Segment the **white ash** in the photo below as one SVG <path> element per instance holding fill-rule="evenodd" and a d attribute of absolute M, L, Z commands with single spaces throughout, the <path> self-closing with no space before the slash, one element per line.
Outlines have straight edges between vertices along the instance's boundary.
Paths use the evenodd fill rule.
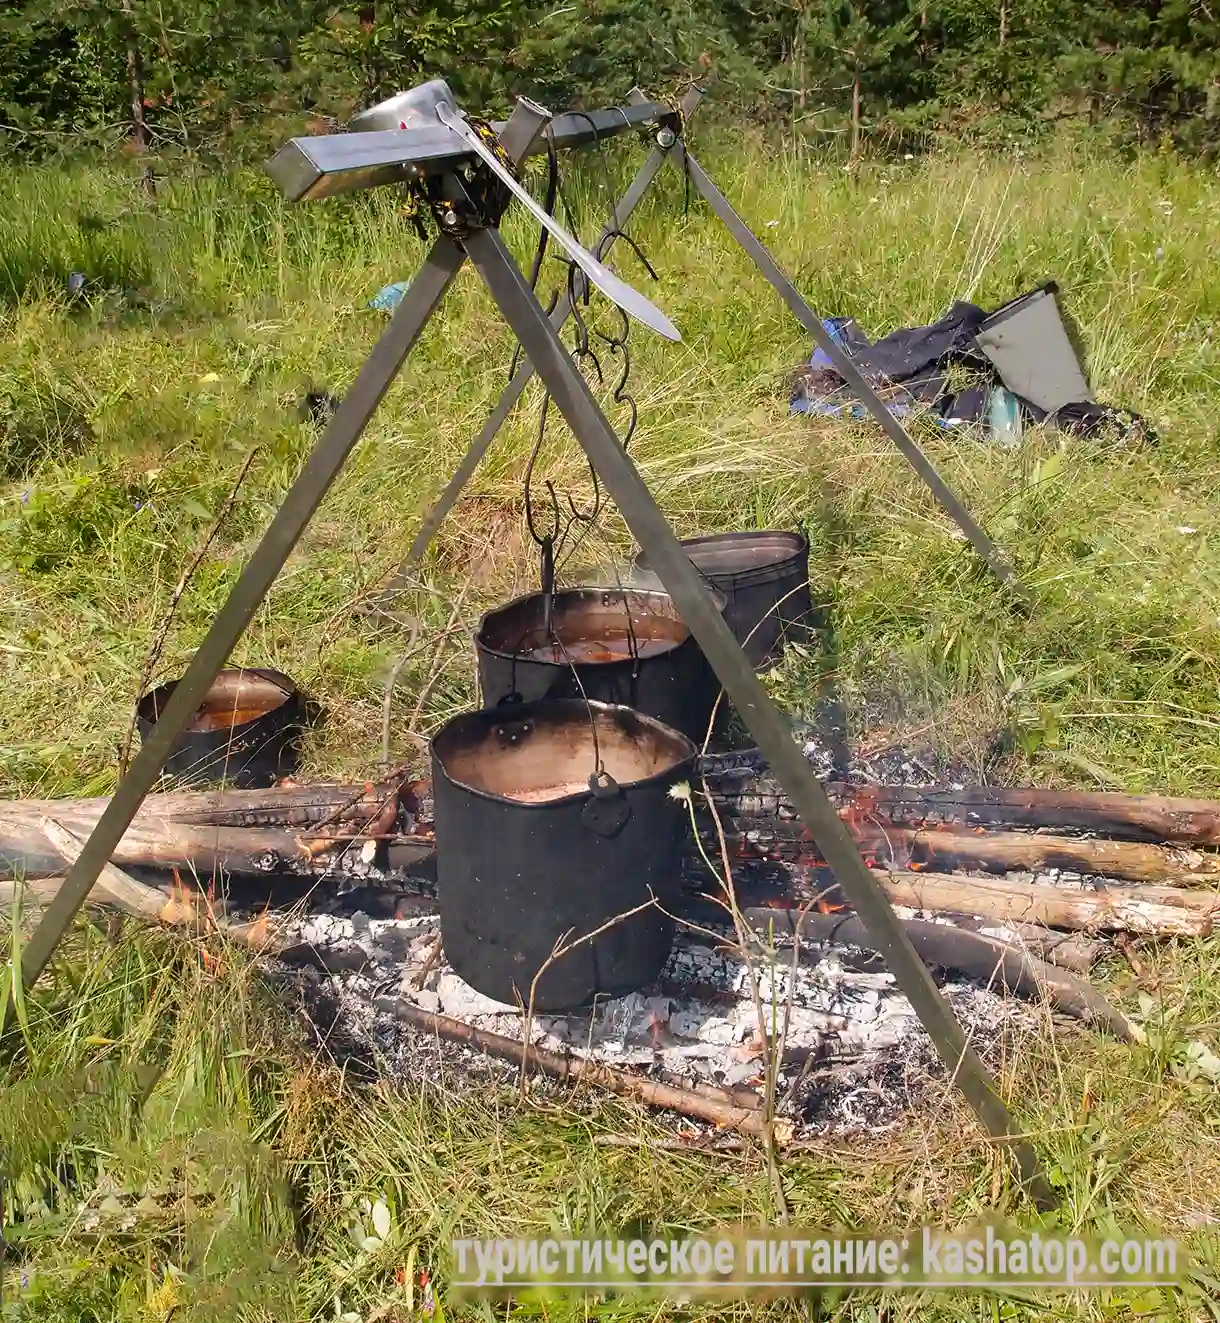
<path fill-rule="evenodd" d="M 693 1082 L 760 1086 L 764 1067 L 754 988 L 769 1031 L 786 1031 L 779 1093 L 786 1113 L 807 1133 L 840 1127 L 879 1129 L 896 1122 L 940 1074 L 930 1040 L 878 957 L 842 947 L 826 950 L 804 946 L 795 972 L 790 950 L 767 951 L 762 944 L 750 955 L 755 977 L 737 949 L 681 932 L 658 986 L 570 1015 L 535 1014 L 530 1031 L 533 1044 L 648 1074 L 662 1072 Z M 322 1038 L 333 1046 L 339 1037 L 356 1044 L 383 1071 L 402 1076 L 435 1075 L 442 1060 L 471 1070 L 481 1054 L 451 1042 L 420 1054 L 424 1034 L 405 1025 L 396 1014 L 401 999 L 510 1039 L 522 1040 L 526 1021 L 520 1009 L 493 1001 L 466 984 L 435 951 L 440 928 L 432 913 L 394 920 L 318 912 L 296 921 L 292 937 L 316 951 L 324 968 L 295 972 L 306 980 Z M 967 983 L 949 982 L 943 988 L 968 1029 L 977 1030 L 984 1048 L 1027 1011 L 1018 1002 Z M 516 1073 L 512 1064 L 490 1066 L 484 1059 L 483 1072 L 506 1078 Z"/>

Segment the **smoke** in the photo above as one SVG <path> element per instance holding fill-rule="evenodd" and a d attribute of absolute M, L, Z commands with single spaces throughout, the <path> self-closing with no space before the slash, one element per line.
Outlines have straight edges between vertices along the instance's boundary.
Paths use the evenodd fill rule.
<path fill-rule="evenodd" d="M 579 588 L 612 589 L 620 588 L 644 591 L 665 591 L 659 578 L 654 572 L 639 569 L 632 562 L 611 560 L 583 569 L 575 576 L 571 586 Z"/>

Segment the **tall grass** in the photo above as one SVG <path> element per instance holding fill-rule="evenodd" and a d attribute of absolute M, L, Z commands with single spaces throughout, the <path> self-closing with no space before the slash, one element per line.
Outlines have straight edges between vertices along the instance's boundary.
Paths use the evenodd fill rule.
<path fill-rule="evenodd" d="M 1035 599 L 1029 619 L 1014 617 L 929 496 L 874 427 L 788 416 L 788 377 L 809 347 L 770 290 L 702 205 L 684 209 L 681 177 L 667 174 L 629 227 L 661 275 L 653 294 L 684 333 L 677 347 L 632 328 L 638 464 L 680 533 L 807 523 L 815 586 L 832 624 L 820 647 L 790 658 L 770 682 L 790 709 L 807 712 L 829 684 L 848 700 L 858 731 L 880 722 L 1010 777 L 1201 794 L 1220 793 L 1220 465 L 1216 445 L 1220 284 L 1211 255 L 1220 181 L 1174 157 L 1098 158 L 1079 148 L 1028 160 L 963 156 L 843 168 L 757 146 L 712 146 L 708 165 L 821 314 L 851 314 L 873 335 L 937 318 L 956 297 L 993 305 L 1053 277 L 1082 334 L 1095 393 L 1148 415 L 1161 441 L 1145 449 L 1032 433 L 1015 453 L 968 434 L 920 433 L 933 459 L 1015 560 Z M 296 403 L 310 386 L 343 394 L 384 323 L 368 298 L 418 267 L 424 249 L 388 194 L 290 209 L 257 176 L 181 177 L 149 199 L 129 170 L 8 173 L 0 190 L 0 792 L 10 795 L 100 794 L 110 789 L 145 653 L 177 580 L 249 450 L 261 447 L 233 515 L 183 600 L 161 672 L 179 674 L 315 440 Z M 27 1008 L 31 1049 L 0 1090 L 7 1167 L 47 1230 L 21 1252 L 45 1267 L 40 1319 L 143 1318 L 175 1252 L 186 1255 L 196 1292 L 175 1317 L 285 1319 L 410 1306 L 414 1265 L 434 1265 L 446 1233 L 633 1221 L 688 1227 L 771 1215 L 765 1167 L 589 1145 L 594 1124 L 650 1133 L 649 1122 L 625 1112 L 541 1104 L 541 1115 L 487 1097 L 447 1103 L 438 1091 L 360 1096 L 296 1052 L 239 961 L 201 968 L 195 946 L 84 927 Z M 405 554 L 422 510 L 446 479 L 505 382 L 512 341 L 471 272 L 464 272 L 243 641 L 236 659 L 285 669 L 329 709 L 306 771 L 365 776 L 379 759 L 383 685 L 410 632 L 349 608 Z M 1055 1036 L 1005 1071 L 1081 1225 L 1198 1222 L 1220 1191 L 1214 1095 L 1164 1075 L 1162 1059 Z M 794 1210 L 807 1222 L 963 1218 L 1005 1196 L 1003 1170 L 949 1099 L 920 1139 L 815 1156 L 789 1170 Z M 534 391 L 502 432 L 400 608 L 440 634 L 468 577 L 461 624 L 538 572 L 522 520 L 521 480 L 539 405 Z M 136 1241 L 112 1228 L 85 1242 L 67 1209 L 115 1181 L 139 1194 L 151 1180 L 173 1186 L 187 1160 L 218 1174 L 207 1221 L 191 1212 Z M 1149 969 L 1177 1035 L 1214 1033 L 1215 948 L 1211 942 L 1159 956 Z M 445 645 L 419 721 L 423 734 L 473 698 L 466 636 Z M 1046 1317 L 1036 1305 L 909 1301 L 842 1306 L 851 1318 Z M 567 185 L 588 236 L 636 161 L 617 152 Z M 579 502 L 591 495 L 580 450 L 552 413 L 541 467 Z M 1203 1317 L 1198 1298 L 1087 1301 L 1072 1317 Z M 361 1198 L 393 1207 L 393 1245 L 361 1260 L 352 1247 Z M 402 734 L 431 661 L 427 649 L 400 675 L 391 756 L 411 750 Z M 612 510 L 582 553 L 586 565 L 631 552 L 630 538 Z M 506 235 L 525 261 L 534 236 L 515 214 Z M 644 1318 L 644 1304 L 601 1302 L 589 1312 Z M 68 299 L 68 275 L 90 279 L 83 299 Z M 647 281 L 633 258 L 619 254 L 628 280 Z"/>

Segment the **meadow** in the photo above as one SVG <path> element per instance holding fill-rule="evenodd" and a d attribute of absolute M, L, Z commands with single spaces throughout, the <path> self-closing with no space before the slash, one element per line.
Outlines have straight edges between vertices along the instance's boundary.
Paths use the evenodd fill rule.
<path fill-rule="evenodd" d="M 668 173 L 628 227 L 660 276 L 642 286 L 684 333 L 677 346 L 632 328 L 633 389 L 641 415 L 631 452 L 679 534 L 806 524 L 814 590 L 830 625 L 819 645 L 792 654 L 767 683 L 793 715 L 808 716 L 830 691 L 847 701 L 855 740 L 916 739 L 984 775 L 1024 783 L 1220 796 L 1220 278 L 1211 251 L 1220 213 L 1217 175 L 1171 154 L 1121 157 L 1080 142 L 1010 159 L 962 154 L 844 166 L 800 150 L 710 140 L 705 163 L 821 315 L 852 315 L 873 335 L 934 320 L 958 297 L 993 306 L 1052 277 L 1082 335 L 1097 398 L 1141 412 L 1159 433 L 1155 445 L 1128 445 L 1028 431 L 1017 451 L 925 426 L 918 439 L 1018 567 L 1034 606 L 1015 613 L 876 426 L 788 415 L 788 378 L 810 351 L 803 334 L 714 218 Z M 449 1091 L 441 1077 L 373 1086 L 350 1079 L 309 1046 L 291 1011 L 237 951 L 202 958 L 199 942 L 87 917 L 28 1000 L 0 1090 L 9 1261 L 33 1277 L 0 1317 L 47 1320 L 411 1318 L 421 1311 L 420 1270 L 435 1276 L 441 1316 L 447 1237 L 633 1224 L 683 1230 L 777 1218 L 775 1187 L 761 1156 L 704 1157 L 649 1148 L 665 1121 L 605 1099 Z M 179 580 L 254 448 L 248 477 L 179 603 L 156 678 L 179 674 L 318 436 L 297 405 L 310 388 L 343 394 L 386 321 L 368 300 L 419 265 L 423 248 L 391 195 L 288 208 L 258 174 L 168 170 L 151 197 L 127 164 L 10 170 L 0 184 L 0 790 L 6 798 L 109 793 L 145 662 Z M 1220 1318 L 1220 1254 L 1212 1231 L 1220 1198 L 1220 1114 L 1215 1083 L 1182 1068 L 1186 1041 L 1220 1046 L 1220 941 L 1163 945 L 1105 971 L 1109 995 L 1146 1020 L 1149 1044 L 1135 1049 L 1052 1027 L 1004 1059 L 1003 1089 L 1044 1155 L 1064 1206 L 1042 1221 L 1015 1198 L 1008 1169 L 952 1091 L 899 1134 L 827 1144 L 784 1163 L 785 1198 L 796 1224 L 880 1226 L 964 1223 L 997 1209 L 1030 1224 L 1102 1233 L 1128 1227 L 1182 1235 L 1198 1258 L 1186 1289 L 1054 1299 L 911 1296 L 713 1308 L 628 1300 L 519 1302 L 505 1317 L 641 1319 L 792 1313 L 846 1320 Z M 402 561 L 418 523 L 506 382 L 513 341 L 467 268 L 250 627 L 233 660 L 285 670 L 326 706 L 303 774 L 362 778 L 418 754 L 418 740 L 475 698 L 471 633 L 481 610 L 536 583 L 536 555 L 524 529 L 521 479 L 538 422 L 536 387 L 514 414 L 389 618 L 359 609 Z M 565 181 L 584 235 L 593 234 L 637 160 L 615 151 Z M 579 502 L 591 493 L 577 445 L 552 412 L 539 469 Z M 568 572 L 631 554 L 631 537 L 611 509 Z M 133 1232 L 95 1227 L 79 1207 L 122 1195 L 153 1201 Z M 373 1253 L 356 1250 L 363 1199 L 387 1208 L 391 1231 Z M 398 668 L 388 749 L 381 733 L 386 686 L 415 621 L 429 643 Z M 505 234 L 526 263 L 536 236 L 514 213 Z M 640 1134 L 639 1148 L 597 1148 L 598 1131 Z M 647 277 L 624 249 L 617 264 L 629 281 Z M 82 298 L 67 295 L 72 271 L 89 278 Z"/>

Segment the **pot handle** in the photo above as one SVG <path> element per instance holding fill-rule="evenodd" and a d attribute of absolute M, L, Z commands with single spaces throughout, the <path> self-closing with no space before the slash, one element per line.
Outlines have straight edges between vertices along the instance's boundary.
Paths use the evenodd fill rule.
<path fill-rule="evenodd" d="M 613 778 L 603 770 L 592 774 L 589 779 L 589 787 L 592 797 L 582 810 L 581 817 L 583 825 L 600 836 L 611 837 L 621 830 L 631 816 L 631 808 L 621 788 Z"/>

